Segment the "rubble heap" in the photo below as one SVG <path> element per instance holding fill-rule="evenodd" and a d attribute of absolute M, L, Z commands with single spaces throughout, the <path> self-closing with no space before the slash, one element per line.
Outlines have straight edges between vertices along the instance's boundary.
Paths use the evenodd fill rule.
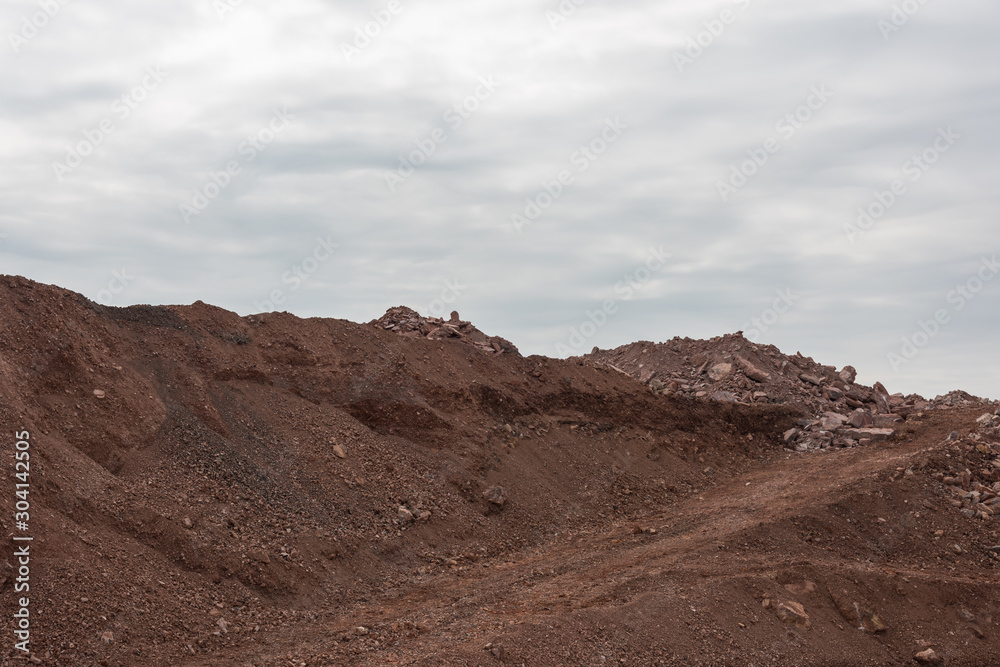
<path fill-rule="evenodd" d="M 657 394 L 745 404 L 792 404 L 810 416 L 783 435 L 787 446 L 798 451 L 811 451 L 870 444 L 895 438 L 897 424 L 926 410 L 966 407 L 988 402 L 963 392 L 954 392 L 930 401 L 918 395 L 891 394 L 880 381 L 870 387 L 857 383 L 857 370 L 849 365 L 841 369 L 821 364 L 801 354 L 785 355 L 773 345 L 755 344 L 738 333 L 705 340 L 678 338 L 662 343 L 638 342 L 607 351 L 596 348 L 583 358 L 585 362 L 613 369 L 636 378 Z"/>
<path fill-rule="evenodd" d="M 452 311 L 449 321 L 436 317 L 423 317 L 416 310 L 403 306 L 398 306 L 387 310 L 383 316 L 369 324 L 395 333 L 408 338 L 425 338 L 431 340 L 456 340 L 473 346 L 485 353 L 492 354 L 512 353 L 519 356 L 518 350 L 512 343 L 501 337 L 487 335 L 468 322 L 460 320 L 458 312 Z"/>
<path fill-rule="evenodd" d="M 1000 407 L 991 413 L 985 413 L 976 420 L 976 429 L 964 436 L 953 430 L 948 439 L 952 444 L 946 456 L 938 458 L 939 469 L 933 477 L 942 483 L 952 505 L 966 517 L 987 520 L 1000 514 Z M 994 550 L 1000 553 L 1000 546 Z"/>

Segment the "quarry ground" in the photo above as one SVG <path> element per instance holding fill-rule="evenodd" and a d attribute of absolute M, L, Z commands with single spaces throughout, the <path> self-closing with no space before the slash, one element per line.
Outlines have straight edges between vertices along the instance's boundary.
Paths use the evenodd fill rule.
<path fill-rule="evenodd" d="M 661 391 L 629 360 L 523 358 L 508 342 L 483 334 L 467 323 L 391 327 L 273 313 L 242 318 L 209 305 L 107 309 L 64 289 L 0 276 L 0 430 L 8 441 L 0 523 L 6 537 L 0 600 L 4 623 L 3 664 L 100 665 L 832 665 L 999 664 L 1000 526 L 992 514 L 1000 473 L 997 405 L 971 399 L 936 401 L 886 397 L 901 414 L 891 441 L 793 452 L 784 437 L 792 427 L 822 437 L 819 408 L 849 415 L 852 394 L 879 419 L 880 395 L 851 386 L 844 396 L 785 374 L 789 359 L 810 377 L 825 369 L 732 337 L 674 344 Z M 14 615 L 18 608 L 16 537 L 32 540 L 30 655 L 15 649 Z M 30 432 L 30 529 L 15 523 L 15 432 Z M 724 401 L 696 395 L 701 375 L 738 352 Z M 744 361 L 773 378 L 780 392 L 739 373 Z"/>

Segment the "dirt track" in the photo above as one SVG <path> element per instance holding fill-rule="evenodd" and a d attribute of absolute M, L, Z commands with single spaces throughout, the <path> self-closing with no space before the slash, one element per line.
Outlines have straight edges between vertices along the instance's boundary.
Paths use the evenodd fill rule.
<path fill-rule="evenodd" d="M 911 655 L 931 645 L 951 664 L 995 664 L 998 653 L 992 616 L 997 605 L 995 562 L 981 548 L 998 534 L 956 526 L 951 509 L 920 473 L 888 481 L 927 459 L 941 441 L 941 421 L 949 427 L 971 413 L 934 421 L 905 442 L 872 450 L 855 449 L 822 455 L 786 454 L 663 511 L 589 531 L 565 533 L 508 561 L 496 564 L 471 564 L 412 584 L 332 620 L 281 629 L 267 654 L 237 652 L 231 664 L 286 659 L 292 664 L 582 664 L 912 664 Z M 830 591 L 846 590 L 874 609 L 890 630 L 877 634 L 850 627 L 832 600 Z M 762 600 L 802 602 L 810 617 L 810 630 L 783 624 Z M 972 552 L 957 556 L 949 546 L 961 543 Z M 361 637 L 352 630 L 363 626 L 372 632 Z M 656 534 L 637 533 L 636 528 L 655 528 Z M 971 623 L 960 616 L 963 611 L 974 614 Z M 985 635 L 977 639 L 973 625 Z"/>
<path fill-rule="evenodd" d="M 970 517 L 968 494 L 985 501 L 1000 451 L 996 430 L 975 423 L 996 404 L 910 413 L 891 443 L 807 453 L 786 451 L 781 434 L 804 415 L 797 405 L 745 405 L 655 394 L 630 376 L 580 361 L 525 357 L 477 332 L 450 340 L 409 339 L 376 326 L 273 314 L 243 318 L 209 306 L 105 309 L 61 289 L 5 277 L 0 285 L 0 365 L 3 431 L 32 430 L 33 593 L 37 614 L 32 650 L 42 665 L 297 665 L 914 664 L 914 654 L 930 648 L 949 665 L 999 665 L 997 556 L 986 548 L 1000 544 L 997 520 Z M 10 555 L 1 613 L 14 613 Z M 5 492 L 0 520 L 12 536 L 13 496 Z M 499 485 L 507 499 L 502 507 L 488 499 Z M 5 644 L 6 662 L 21 659 Z"/>

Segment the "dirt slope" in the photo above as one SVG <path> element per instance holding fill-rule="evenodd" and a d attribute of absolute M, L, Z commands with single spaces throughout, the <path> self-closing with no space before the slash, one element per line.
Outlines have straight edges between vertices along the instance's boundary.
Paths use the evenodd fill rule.
<path fill-rule="evenodd" d="M 996 422 L 976 419 L 997 409 L 971 398 L 959 409 L 913 399 L 891 442 L 820 452 L 792 453 L 782 435 L 811 414 L 808 402 L 721 401 L 660 391 L 594 360 L 522 357 L 513 345 L 458 320 L 423 322 L 401 308 L 370 324 L 269 314 L 243 318 L 212 306 L 104 308 L 66 290 L 4 276 L 0 280 L 0 421 L 12 453 L 17 430 L 31 433 L 32 655 L 44 665 L 912 664 L 914 654 L 930 648 L 950 664 L 998 664 L 997 556 L 986 548 L 1000 544 L 992 507 L 999 449 Z M 14 542 L 8 538 L 0 611 L 10 620 L 15 610 Z M 12 455 L 0 523 L 8 537 L 26 534 L 15 526 Z M 22 659 L 9 640 L 0 654 L 11 664 Z"/>

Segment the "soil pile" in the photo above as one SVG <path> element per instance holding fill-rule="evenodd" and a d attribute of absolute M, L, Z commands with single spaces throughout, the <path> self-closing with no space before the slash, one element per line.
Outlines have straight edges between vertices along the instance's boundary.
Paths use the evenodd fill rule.
<path fill-rule="evenodd" d="M 997 664 L 997 632 L 1000 459 L 997 407 L 957 394 L 934 401 L 885 394 L 802 358 L 793 362 L 733 336 L 710 342 L 672 341 L 670 354 L 636 353 L 562 360 L 521 356 L 513 346 L 458 319 L 425 318 L 401 307 L 368 324 L 273 313 L 243 317 L 208 305 L 107 308 L 60 288 L 0 276 L 0 423 L 14 453 L 17 433 L 30 433 L 30 525 L 17 524 L 13 454 L 0 509 L 7 546 L 0 560 L 0 612 L 11 623 L 17 610 L 17 537 L 30 536 L 31 659 L 50 665 L 288 665 L 909 664 L 919 652 L 956 664 Z M 895 417 L 893 438 L 796 452 L 786 433 L 797 428 L 816 442 L 827 429 L 809 430 L 818 411 Z M 25 664 L 9 633 L 0 656 L 9 664 Z"/>

